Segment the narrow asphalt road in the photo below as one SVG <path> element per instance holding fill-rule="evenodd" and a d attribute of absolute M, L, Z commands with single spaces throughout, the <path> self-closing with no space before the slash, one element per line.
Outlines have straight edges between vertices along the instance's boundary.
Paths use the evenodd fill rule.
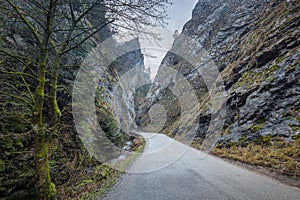
<path fill-rule="evenodd" d="M 143 154 L 139 157 L 104 198 L 106 200 L 194 200 L 209 199 L 213 200 L 230 199 L 277 200 L 296 200 L 300 199 L 300 189 L 285 185 L 277 181 L 234 165 L 212 156 L 205 156 L 198 151 L 176 141 L 164 135 L 149 133 L 141 133 L 145 138 L 147 143 Z"/>

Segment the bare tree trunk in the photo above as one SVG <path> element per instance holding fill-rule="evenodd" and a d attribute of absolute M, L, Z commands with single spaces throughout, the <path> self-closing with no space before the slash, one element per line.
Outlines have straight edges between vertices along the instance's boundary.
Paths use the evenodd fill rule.
<path fill-rule="evenodd" d="M 51 138 L 50 134 L 46 132 L 43 121 L 43 112 L 45 97 L 45 89 L 47 60 L 49 51 L 48 49 L 52 32 L 53 34 L 54 18 L 57 4 L 57 0 L 51 0 L 49 4 L 49 9 L 47 15 L 47 22 L 43 39 L 37 72 L 37 76 L 38 82 L 35 93 L 36 97 L 35 105 L 34 120 L 37 136 L 36 134 L 35 149 L 35 162 L 37 178 L 36 186 L 38 193 L 39 199 L 46 200 L 53 199 L 56 194 L 56 190 L 55 185 L 51 182 L 49 162 L 48 158 L 50 147 L 51 142 Z"/>
<path fill-rule="evenodd" d="M 44 88 L 45 88 L 46 70 L 47 54 L 47 50 L 42 50 L 38 68 L 38 84 L 36 88 L 35 96 L 36 96 L 34 116 L 34 122 L 36 130 L 35 151 L 35 162 L 37 178 L 36 187 L 38 191 L 39 199 L 50 199 L 57 194 L 56 193 L 55 185 L 51 182 L 50 173 L 49 160 L 48 162 L 49 145 L 50 141 L 46 134 L 46 131 L 43 122 L 43 110 L 45 97 L 45 93 Z"/>
<path fill-rule="evenodd" d="M 40 134 L 37 138 L 36 136 L 35 149 L 35 163 L 37 175 L 36 189 L 37 187 L 39 199 L 46 199 L 44 200 L 52 199 L 56 194 L 56 190 L 55 186 L 51 181 L 50 175 L 50 171 L 48 157 L 49 145 L 49 141 L 45 134 L 42 130 Z"/>

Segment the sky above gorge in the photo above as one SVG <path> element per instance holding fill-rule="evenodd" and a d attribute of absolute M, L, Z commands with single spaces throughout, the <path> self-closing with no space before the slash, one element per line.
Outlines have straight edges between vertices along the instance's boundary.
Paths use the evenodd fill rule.
<path fill-rule="evenodd" d="M 181 30 L 182 28 L 185 23 L 190 19 L 192 15 L 192 11 L 196 4 L 198 0 L 173 0 L 173 5 L 169 6 L 167 11 L 169 16 L 170 20 L 168 20 L 168 24 L 167 28 L 173 31 L 176 30 L 182 31 Z"/>
<path fill-rule="evenodd" d="M 181 31 L 185 23 L 190 20 L 192 15 L 192 11 L 196 4 L 198 0 L 172 0 L 173 4 L 169 6 L 167 10 L 169 17 L 167 21 L 168 25 L 163 29 L 158 29 L 153 31 L 160 34 L 161 40 L 156 42 L 148 39 L 140 39 L 141 46 L 145 59 L 145 65 L 146 69 L 150 68 L 151 72 L 151 79 L 153 80 L 156 74 L 160 64 L 165 55 L 171 47 L 174 39 L 173 35 L 176 30 Z"/>

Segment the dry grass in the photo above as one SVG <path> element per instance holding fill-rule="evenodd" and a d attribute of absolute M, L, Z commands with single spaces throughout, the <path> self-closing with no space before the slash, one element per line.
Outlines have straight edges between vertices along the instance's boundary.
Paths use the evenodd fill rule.
<path fill-rule="evenodd" d="M 212 153 L 221 157 L 236 160 L 253 165 L 256 165 L 271 168 L 277 172 L 281 174 L 296 177 L 300 177 L 300 138 L 293 143 L 287 142 L 281 140 L 272 142 L 272 145 L 267 145 L 257 144 L 251 143 L 244 147 L 234 145 L 228 148 L 215 148 Z"/>

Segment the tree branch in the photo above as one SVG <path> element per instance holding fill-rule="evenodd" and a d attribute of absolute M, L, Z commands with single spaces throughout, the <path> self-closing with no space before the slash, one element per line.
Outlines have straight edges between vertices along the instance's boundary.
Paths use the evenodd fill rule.
<path fill-rule="evenodd" d="M 10 94 L 1 90 L 0 89 L 0 93 L 7 96 L 17 99 L 24 102 L 30 106 L 30 107 L 34 108 L 34 106 L 29 102 L 23 98 Z"/>
<path fill-rule="evenodd" d="M 21 74 L 21 78 L 24 83 L 25 86 L 30 95 L 31 99 L 32 99 L 33 103 L 35 103 L 35 99 L 32 92 L 31 91 L 29 85 L 25 79 L 23 74 L 22 76 Z M 22 72 L 25 72 L 23 71 L 27 68 L 25 67 L 23 67 Z"/>
<path fill-rule="evenodd" d="M 22 72 L 12 72 L 1 70 L 0 71 L 2 73 L 8 74 L 15 75 L 27 76 L 36 80 L 39 80 L 37 78 L 32 75 Z"/>
<path fill-rule="evenodd" d="M 12 1 L 13 0 L 6 0 L 12 7 L 17 13 L 22 20 L 31 31 L 34 36 L 36 39 L 38 43 L 40 48 L 44 47 L 43 46 L 42 40 L 41 39 L 38 34 L 38 30 L 34 28 L 34 27 L 26 18 L 23 14 L 21 10 L 20 10 L 18 6 L 15 5 Z"/>
<path fill-rule="evenodd" d="M 78 47 L 84 43 L 86 41 L 92 37 L 103 28 L 109 24 L 114 22 L 114 20 L 110 21 L 104 24 L 91 33 L 81 41 L 68 49 L 61 53 L 62 55 L 69 52 L 70 51 Z"/>

